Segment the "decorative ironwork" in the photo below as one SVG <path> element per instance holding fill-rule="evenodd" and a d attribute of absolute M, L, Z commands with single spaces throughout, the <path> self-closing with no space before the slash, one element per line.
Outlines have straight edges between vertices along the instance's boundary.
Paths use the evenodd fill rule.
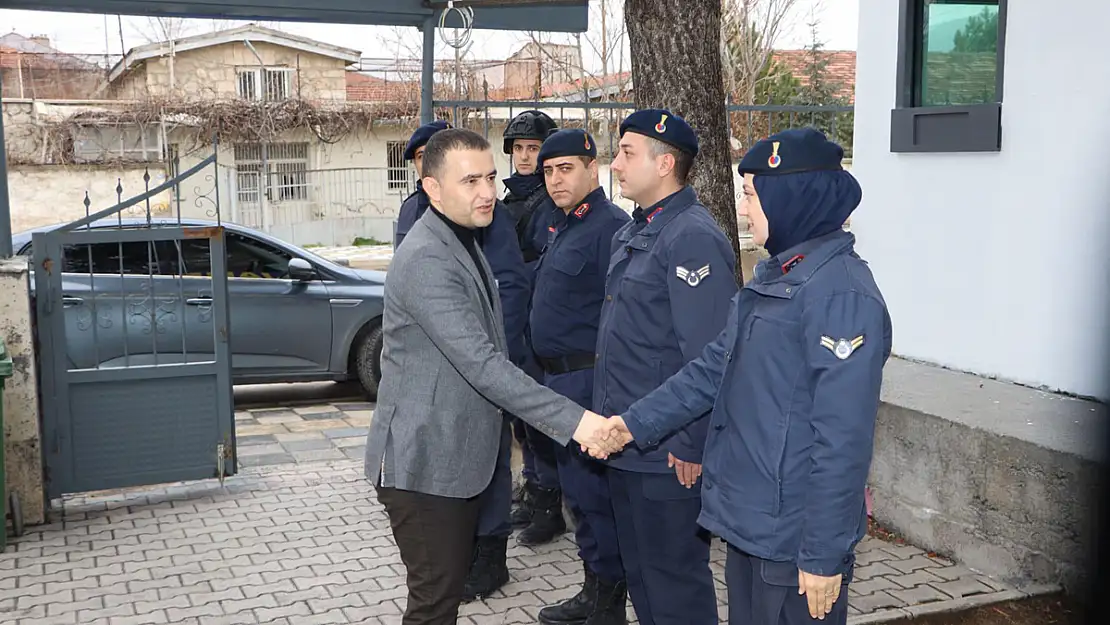
<path fill-rule="evenodd" d="M 96 314 L 98 327 L 102 329 L 111 329 L 114 325 L 114 309 L 112 305 L 98 302 L 94 299 L 93 303 L 79 307 L 76 314 L 76 319 L 75 323 L 78 330 L 83 331 L 89 331 L 92 327 L 92 321 L 94 313 Z"/>
<path fill-rule="evenodd" d="M 216 175 L 210 173 L 205 175 L 204 179 L 206 183 L 210 183 L 211 187 L 205 193 L 200 186 L 194 187 L 194 206 L 205 211 L 206 216 L 219 220 L 220 214 L 218 196 L 218 181 Z"/>
<path fill-rule="evenodd" d="M 176 294 L 164 295 L 160 297 L 154 292 L 154 284 L 150 281 L 140 284 L 140 293 L 126 296 L 126 305 L 128 324 L 139 326 L 143 334 L 149 335 L 153 332 L 160 334 L 165 334 L 167 327 L 167 322 L 177 322 L 181 300 Z"/>

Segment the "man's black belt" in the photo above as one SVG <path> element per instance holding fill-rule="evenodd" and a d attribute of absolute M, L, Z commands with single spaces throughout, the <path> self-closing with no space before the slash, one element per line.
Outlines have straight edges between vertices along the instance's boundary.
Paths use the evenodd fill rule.
<path fill-rule="evenodd" d="M 537 357 L 539 363 L 545 372 L 552 375 L 557 375 L 592 368 L 596 365 L 596 358 L 594 353 L 588 353 L 582 352 L 556 358 L 549 358 Z"/>

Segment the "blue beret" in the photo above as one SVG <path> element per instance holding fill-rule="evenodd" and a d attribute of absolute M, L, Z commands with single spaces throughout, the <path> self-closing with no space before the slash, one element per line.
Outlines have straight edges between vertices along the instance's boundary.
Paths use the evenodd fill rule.
<path fill-rule="evenodd" d="M 684 119 L 664 109 L 647 109 L 634 112 L 623 121 L 619 127 L 620 137 L 630 131 L 660 140 L 692 156 L 697 156 L 699 149 L 699 143 L 696 134 Z"/>
<path fill-rule="evenodd" d="M 742 159 L 737 169 L 741 175 L 749 173 L 756 175 L 779 175 L 812 171 L 833 170 L 841 170 L 844 151 L 841 146 L 829 140 L 824 133 L 814 128 L 808 127 L 782 131 L 758 142 L 749 149 Z"/>
<path fill-rule="evenodd" d="M 597 149 L 593 137 L 586 131 L 582 129 L 563 129 L 550 134 L 541 147 L 538 157 L 538 166 L 542 168 L 544 160 L 551 158 L 573 156 L 584 156 L 596 159 Z"/>
<path fill-rule="evenodd" d="M 416 150 L 425 145 L 435 133 L 452 127 L 449 122 L 438 120 L 419 127 L 412 135 L 407 145 L 403 155 L 404 160 L 414 160 Z"/>

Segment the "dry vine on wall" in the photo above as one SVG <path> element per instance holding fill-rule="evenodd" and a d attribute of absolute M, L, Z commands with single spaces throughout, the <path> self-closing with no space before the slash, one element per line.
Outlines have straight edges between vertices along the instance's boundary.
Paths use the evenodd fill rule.
<path fill-rule="evenodd" d="M 61 164 L 74 162 L 74 142 L 82 127 L 123 128 L 141 129 L 165 123 L 166 132 L 185 133 L 186 141 L 194 143 L 191 150 L 210 143 L 214 137 L 223 142 L 260 142 L 277 140 L 284 133 L 299 130 L 309 131 L 323 143 L 335 144 L 353 133 L 372 130 L 374 122 L 409 118 L 419 114 L 419 106 L 415 103 L 399 103 L 395 104 L 338 102 L 321 104 L 297 99 L 260 103 L 234 99 L 220 100 L 181 101 L 152 99 L 148 101 L 113 104 L 112 109 L 77 113 L 59 122 L 52 122 L 46 127 L 44 139 L 48 152 L 46 162 Z"/>

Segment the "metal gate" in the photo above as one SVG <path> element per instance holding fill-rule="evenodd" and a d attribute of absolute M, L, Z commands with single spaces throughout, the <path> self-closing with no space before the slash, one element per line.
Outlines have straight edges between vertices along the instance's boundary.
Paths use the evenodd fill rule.
<path fill-rule="evenodd" d="M 126 200 L 117 184 L 117 205 L 90 215 L 86 198 L 86 218 L 32 236 L 35 313 L 38 334 L 47 492 L 50 499 L 70 493 L 226 476 L 236 471 L 225 240 L 219 214 L 218 164 L 215 149 L 210 157 L 152 189 L 147 175 L 146 191 Z M 181 185 L 188 181 L 194 191 L 189 198 L 196 203 L 210 203 L 215 220 L 201 227 L 181 224 Z M 178 205 L 176 217 L 152 217 L 151 203 L 167 195 Z"/>

